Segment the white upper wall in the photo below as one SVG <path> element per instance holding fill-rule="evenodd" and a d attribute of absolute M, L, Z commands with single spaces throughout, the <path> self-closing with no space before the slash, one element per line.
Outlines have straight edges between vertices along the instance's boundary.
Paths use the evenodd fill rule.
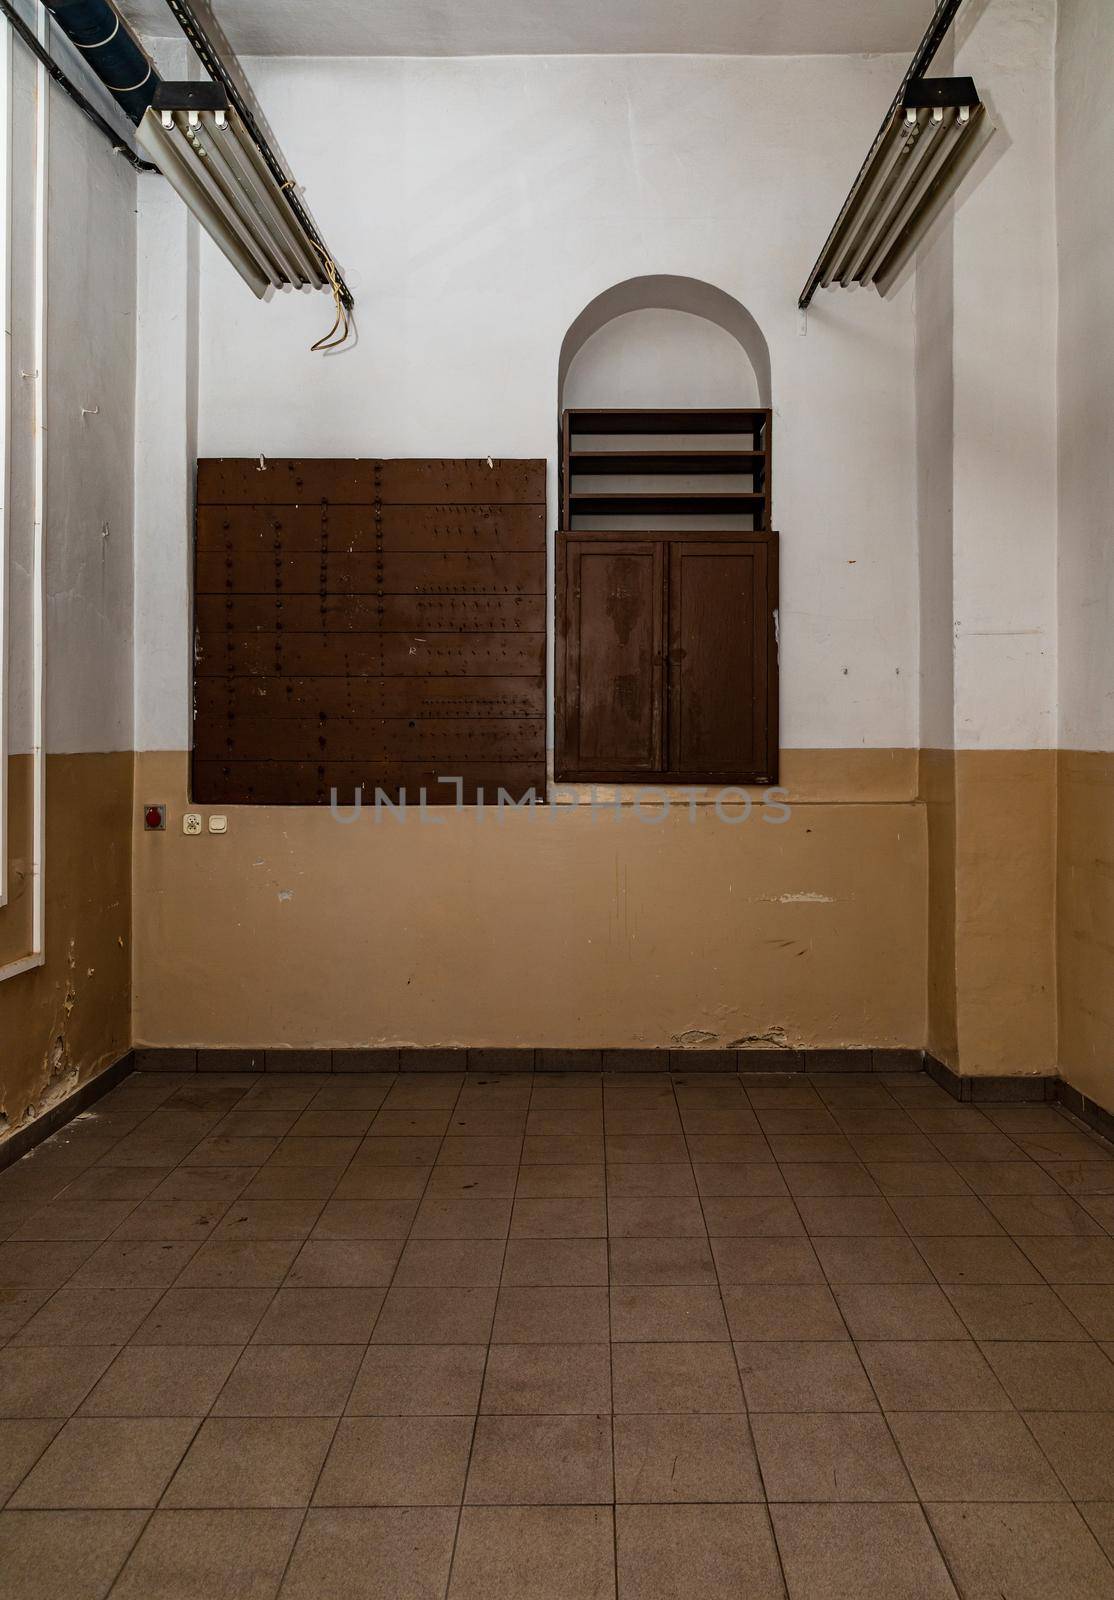
<path fill-rule="evenodd" d="M 208 240 L 202 240 L 198 453 L 207 455 L 547 456 L 555 469 L 557 363 L 564 333 L 586 304 L 612 285 L 650 272 L 708 281 L 739 299 L 756 318 L 770 346 L 774 408 L 774 518 L 782 534 L 782 741 L 789 746 L 908 746 L 916 744 L 917 553 L 914 532 L 911 290 L 885 303 L 872 294 L 819 296 L 801 336 L 796 297 L 904 69 L 904 59 L 645 57 L 459 60 L 250 60 L 246 68 L 358 300 L 360 345 L 327 358 L 307 351 L 331 320 L 325 297 L 288 295 L 259 305 Z M 182 688 L 140 708 L 139 748 L 187 747 L 188 617 L 171 605 L 144 646 L 139 671 L 178 674 Z M 179 569 L 191 534 L 185 516 L 141 529 L 152 564 Z M 156 461 L 159 419 L 143 408 L 140 457 Z"/>
<path fill-rule="evenodd" d="M 46 397 L 46 739 L 51 752 L 107 751 L 132 748 L 133 455 L 135 431 L 135 175 L 60 89 L 50 84 L 48 150 Z M 31 698 L 34 494 L 36 68 L 25 45 L 13 42 L 12 477 L 10 636 L 10 750 L 20 754 L 32 748 Z"/>
<path fill-rule="evenodd" d="M 1114 215 L 1109 196 L 1110 171 L 1114 162 L 1114 7 L 1109 0 L 1060 0 L 1056 64 L 1057 112 L 1057 211 L 1059 263 L 1059 472 L 1060 744 L 1067 749 L 1114 751 L 1114 314 L 1111 309 Z"/>

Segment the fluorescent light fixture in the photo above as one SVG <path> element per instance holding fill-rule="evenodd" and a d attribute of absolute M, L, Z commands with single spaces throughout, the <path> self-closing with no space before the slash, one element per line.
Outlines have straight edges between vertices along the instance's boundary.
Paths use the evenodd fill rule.
<path fill-rule="evenodd" d="M 955 193 L 994 130 L 971 78 L 915 79 L 887 121 L 818 262 L 815 281 L 823 287 L 874 285 L 882 295 L 889 291 L 946 203 Z"/>
<path fill-rule="evenodd" d="M 256 143 L 219 84 L 162 84 L 137 129 L 137 140 L 255 294 L 262 299 L 270 288 L 331 288 L 336 269 L 325 260 L 266 163 Z"/>

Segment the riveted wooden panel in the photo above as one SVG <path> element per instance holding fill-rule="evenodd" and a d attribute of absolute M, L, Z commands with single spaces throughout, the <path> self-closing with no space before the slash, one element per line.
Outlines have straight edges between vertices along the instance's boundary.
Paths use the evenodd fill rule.
<path fill-rule="evenodd" d="M 425 788 L 430 804 L 452 803 L 459 788 L 465 803 L 476 804 L 481 791 L 545 794 L 545 463 L 532 461 L 225 460 L 199 461 L 196 566 L 194 800 L 215 804 L 327 804 L 331 790 L 378 789 L 394 800 Z"/>

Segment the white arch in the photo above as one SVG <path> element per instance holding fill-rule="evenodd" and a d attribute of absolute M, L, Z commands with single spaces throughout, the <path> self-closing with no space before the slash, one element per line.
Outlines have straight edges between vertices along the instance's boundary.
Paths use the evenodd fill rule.
<path fill-rule="evenodd" d="M 591 301 L 571 324 L 562 343 L 559 362 L 558 410 L 563 410 L 566 382 L 573 360 L 591 337 L 612 320 L 630 312 L 644 310 L 672 310 L 690 313 L 715 323 L 735 339 L 746 355 L 757 378 L 760 406 L 772 406 L 771 364 L 768 343 L 753 315 L 727 292 L 700 280 L 676 275 L 656 274 L 629 279 L 608 289 Z"/>

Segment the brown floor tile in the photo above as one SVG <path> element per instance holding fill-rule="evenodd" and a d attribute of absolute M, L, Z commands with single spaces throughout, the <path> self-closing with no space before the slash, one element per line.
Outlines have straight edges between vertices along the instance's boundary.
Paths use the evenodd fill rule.
<path fill-rule="evenodd" d="M 615 1414 L 742 1412 L 745 1407 L 734 1356 L 730 1344 L 694 1343 L 672 1343 L 618 1344 L 612 1350 Z"/>
<path fill-rule="evenodd" d="M 931 1282 L 932 1274 L 912 1241 L 904 1238 L 815 1238 L 813 1244 L 825 1275 L 833 1285 Z"/>
<path fill-rule="evenodd" d="M 55 1242 L 49 1251 L 44 1251 L 40 1243 L 28 1242 L 11 1242 L 0 1244 L 0 1290 L 10 1288 L 33 1288 L 51 1290 L 58 1288 L 93 1254 L 97 1247 L 93 1241 L 79 1242 Z"/>
<path fill-rule="evenodd" d="M 521 1160 L 525 1164 L 601 1164 L 605 1160 L 604 1141 L 602 1136 L 528 1136 L 523 1141 Z M 687 1153 L 678 1159 L 687 1160 Z"/>
<path fill-rule="evenodd" d="M 0 1351 L 0 1418 L 66 1418 L 74 1412 L 118 1352 L 116 1347 L 8 1347 Z"/>
<path fill-rule="evenodd" d="M 0 1513 L 0 1569 L 3 1573 L 7 1600 L 102 1600 L 145 1524 L 146 1511 L 7 1511 Z"/>
<path fill-rule="evenodd" d="M 611 1291 L 611 1338 L 616 1341 L 724 1341 L 729 1337 L 719 1287 L 681 1287 L 614 1287 Z"/>
<path fill-rule="evenodd" d="M 719 1279 L 723 1285 L 777 1284 L 784 1285 L 819 1283 L 823 1281 L 823 1272 L 812 1245 L 808 1240 L 712 1239 L 711 1245 Z"/>
<path fill-rule="evenodd" d="M 550 1415 L 598 1414 L 611 1411 L 610 1346 L 603 1344 L 493 1344 L 489 1351 L 480 1409 L 487 1414 Z"/>
<path fill-rule="evenodd" d="M 50 1291 L 25 1289 L 0 1289 L 0 1345 L 17 1332 L 50 1298 Z"/>
<path fill-rule="evenodd" d="M 1058 1133 L 1017 1134 L 1015 1143 L 1028 1155 L 1038 1161 L 1076 1160 L 1089 1162 L 1114 1161 L 1114 1152 L 1102 1142 L 1088 1134 L 1076 1131 L 1067 1131 Z"/>
<path fill-rule="evenodd" d="M 390 1240 L 405 1239 L 419 1209 L 416 1201 L 405 1199 L 333 1200 L 328 1201 L 316 1219 L 313 1228 L 313 1239 L 335 1241 Z"/>
<path fill-rule="evenodd" d="M 568 1504 L 610 1504 L 613 1499 L 611 1425 L 609 1416 L 481 1416 L 477 1422 L 465 1497 L 468 1504 L 509 1505 Z"/>
<path fill-rule="evenodd" d="M 1114 1561 L 1114 1501 L 1086 1503 L 1078 1507 L 1085 1520 L 1109 1560 Z"/>
<path fill-rule="evenodd" d="M 756 1197 L 720 1197 L 704 1196 L 702 1202 L 708 1235 L 721 1237 L 803 1237 L 805 1230 L 798 1207 L 786 1196 Z"/>
<path fill-rule="evenodd" d="M 260 1200 L 242 1199 L 233 1202 L 219 1222 L 213 1237 L 249 1240 L 303 1240 L 311 1232 L 323 1205 L 319 1200 Z"/>
<path fill-rule="evenodd" d="M 882 1341 L 861 1343 L 859 1353 L 885 1411 L 1009 1411 L 1009 1400 L 977 1346 L 971 1341 Z"/>
<path fill-rule="evenodd" d="M 1025 1421 L 1074 1501 L 1114 1500 L 1114 1428 L 1108 1413 L 1049 1413 L 1025 1412 Z"/>
<path fill-rule="evenodd" d="M 711 1248 L 706 1238 L 610 1239 L 609 1244 L 611 1282 L 616 1285 L 646 1286 L 663 1285 L 715 1285 L 717 1278 Z"/>
<path fill-rule="evenodd" d="M 819 1162 L 785 1163 L 780 1170 L 790 1191 L 796 1197 L 832 1197 L 877 1195 L 878 1187 L 868 1170 L 857 1161 L 841 1162 Z"/>
<path fill-rule="evenodd" d="M 971 1335 L 980 1340 L 1077 1340 L 1085 1337 L 1085 1330 L 1065 1306 L 1061 1298 L 1045 1284 L 1028 1285 L 950 1286 L 948 1295 Z"/>
<path fill-rule="evenodd" d="M 1093 1338 L 1107 1340 L 1114 1339 L 1114 1285 L 1059 1285 L 1055 1292 Z"/>
<path fill-rule="evenodd" d="M 624 1505 L 616 1508 L 616 1549 L 618 1592 L 622 1600 L 674 1600 L 680 1596 L 698 1596 L 703 1600 L 777 1600 L 784 1594 L 778 1559 L 765 1507 L 743 1505 Z"/>
<path fill-rule="evenodd" d="M 604 1238 L 607 1233 L 606 1202 L 601 1198 L 543 1199 L 518 1198 L 514 1203 L 509 1235 L 515 1239 L 578 1238 Z"/>
<path fill-rule="evenodd" d="M 666 1415 L 618 1415 L 614 1420 L 615 1493 L 617 1501 L 644 1504 L 762 1501 L 764 1497 L 748 1423 L 741 1415 Z"/>
<path fill-rule="evenodd" d="M 1014 1404 L 1022 1410 L 1114 1412 L 1114 1365 L 1094 1343 L 1080 1343 L 1027 1341 L 987 1343 L 983 1353 Z M 1110 1417 L 1110 1425 L 1114 1430 L 1114 1417 Z"/>
<path fill-rule="evenodd" d="M 282 1600 L 404 1600 L 444 1600 L 458 1517 L 454 1508 L 383 1508 L 337 1509 L 314 1507 L 306 1516 L 281 1592 Z"/>
<path fill-rule="evenodd" d="M 197 1420 L 185 1418 L 116 1419 L 85 1417 L 69 1420 L 19 1487 L 9 1504 L 16 1509 L 129 1509 L 155 1506 L 184 1454 L 197 1427 Z"/>
<path fill-rule="evenodd" d="M 841 1340 L 849 1336 L 830 1289 L 822 1285 L 779 1286 L 762 1285 L 723 1287 L 722 1296 L 732 1339 L 739 1341 L 774 1340 Z"/>
<path fill-rule="evenodd" d="M 1114 1590 L 1114 1571 L 1076 1509 L 1065 1505 L 1011 1505 L 989 1506 L 934 1505 L 927 1508 L 932 1527 L 963 1595 L 974 1600 L 1005 1595 L 1017 1600 L 1105 1600 Z"/>
<path fill-rule="evenodd" d="M 353 1165 L 371 1165 L 432 1167 L 436 1161 L 443 1142 L 439 1137 L 380 1137 L 366 1138 L 361 1144 Z M 517 1160 L 516 1154 L 505 1159 Z"/>
<path fill-rule="evenodd" d="M 134 1333 L 161 1296 L 159 1289 L 115 1288 L 65 1288 L 57 1291 L 46 1303 L 13 1337 L 13 1345 L 96 1345 L 123 1344 Z"/>
<path fill-rule="evenodd" d="M 504 1285 L 537 1286 L 559 1285 L 606 1286 L 608 1282 L 608 1248 L 606 1239 L 567 1239 L 531 1240 L 511 1238 L 507 1243 L 503 1266 L 502 1281 Z"/>
<path fill-rule="evenodd" d="M 757 1116 L 762 1130 L 767 1136 L 834 1135 L 840 1132 L 839 1124 L 825 1108 L 817 1107 L 775 1107 L 758 1109 Z"/>
<path fill-rule="evenodd" d="M 438 1198 L 427 1193 L 418 1208 L 410 1235 L 414 1239 L 505 1239 L 510 1226 L 512 1201 L 508 1199 Z M 535 1202 L 539 1204 L 580 1204 L 584 1202 Z"/>
<path fill-rule="evenodd" d="M 904 1230 L 886 1199 L 876 1196 L 809 1197 L 801 1196 L 796 1203 L 808 1233 L 814 1237 L 871 1237 L 904 1236 Z"/>
<path fill-rule="evenodd" d="M 280 1140 L 269 1160 L 269 1165 L 276 1167 L 318 1168 L 333 1171 L 338 1177 L 365 1142 L 356 1137 L 344 1138 L 321 1138 L 288 1136 Z"/>
<path fill-rule="evenodd" d="M 337 1425 L 332 1418 L 218 1418 L 204 1420 L 164 1497 L 163 1506 L 209 1508 L 219 1507 L 260 1508 L 304 1507 L 308 1503 Z"/>
<path fill-rule="evenodd" d="M 506 1247 L 502 1238 L 489 1240 L 441 1240 L 411 1239 L 403 1248 L 393 1280 L 396 1286 L 440 1287 L 498 1286 Z"/>
<path fill-rule="evenodd" d="M 609 1135 L 605 1140 L 605 1157 L 608 1164 L 648 1164 L 653 1165 L 690 1163 L 689 1149 L 679 1130 L 676 1134 L 655 1136 L 640 1135 Z"/>
<path fill-rule="evenodd" d="M 694 1163 L 769 1163 L 773 1157 L 771 1145 L 764 1137 L 731 1135 L 701 1135 L 693 1134 L 686 1139 L 688 1158 Z M 663 1157 L 663 1159 L 678 1159 L 675 1157 Z"/>
<path fill-rule="evenodd" d="M 373 1342 L 392 1344 L 406 1343 L 423 1344 L 486 1343 L 490 1336 L 496 1298 L 496 1288 L 480 1287 L 448 1288 L 394 1286 L 389 1290 L 373 1333 Z"/>
<path fill-rule="evenodd" d="M 431 1169 L 427 1167 L 371 1165 L 354 1161 L 347 1169 L 331 1193 L 336 1200 L 420 1199 L 431 1179 Z M 490 1169 L 501 1172 L 506 1169 Z"/>
<path fill-rule="evenodd" d="M 213 1128 L 213 1139 L 234 1138 L 252 1139 L 259 1138 L 273 1141 L 290 1132 L 300 1115 L 297 1111 L 250 1107 L 231 1111 Z"/>
<path fill-rule="evenodd" d="M 958 1162 L 955 1169 L 967 1184 L 978 1194 L 984 1197 L 1015 1195 L 1056 1194 L 1060 1192 L 1055 1180 L 1036 1162 L 1026 1159 L 1009 1162 L 995 1161 Z"/>
<path fill-rule="evenodd" d="M 1084 1202 L 1084 1210 L 1108 1233 L 1114 1233 L 1114 1195 L 1110 1194 L 1087 1196 Z"/>
<path fill-rule="evenodd" d="M 162 1288 L 170 1286 L 178 1277 L 198 1247 L 194 1242 L 126 1241 L 108 1240 L 97 1249 L 70 1279 L 68 1288 L 105 1287 Z"/>
<path fill-rule="evenodd" d="M 437 1165 L 496 1165 L 500 1166 L 517 1165 L 522 1154 L 522 1139 L 518 1136 L 473 1135 L 449 1133 L 436 1156 Z"/>
<path fill-rule="evenodd" d="M 775 1162 L 700 1162 L 693 1169 L 698 1188 L 702 1196 L 771 1196 L 788 1194 L 787 1187 Z"/>
<path fill-rule="evenodd" d="M 312 1107 L 300 1115 L 290 1131 L 296 1136 L 322 1137 L 339 1136 L 362 1136 L 368 1132 L 375 1114 L 371 1110 L 343 1109 L 332 1109 Z M 436 1127 L 424 1128 L 402 1128 L 396 1131 L 407 1132 L 438 1132 Z"/>
<path fill-rule="evenodd" d="M 474 1415 L 478 1409 L 487 1353 L 485 1345 L 372 1345 L 366 1352 L 345 1410 L 348 1415 Z"/>
<path fill-rule="evenodd" d="M 277 1287 L 286 1275 L 298 1253 L 298 1244 L 294 1241 L 260 1241 L 210 1240 L 195 1253 L 178 1280 L 179 1286 L 225 1288 Z"/>
<path fill-rule="evenodd" d="M 1004 1230 L 980 1199 L 972 1195 L 963 1195 L 930 1197 L 894 1197 L 893 1208 L 912 1237 L 968 1237 L 1000 1235 Z"/>
<path fill-rule="evenodd" d="M 610 1197 L 624 1199 L 689 1197 L 696 1194 L 696 1184 L 691 1165 L 687 1163 L 649 1163 L 611 1164 L 606 1170 L 606 1192 Z M 536 1189 L 528 1190 L 523 1186 L 528 1173 L 567 1170 L 555 1168 L 523 1168 L 520 1176 L 519 1193 L 540 1192 Z M 589 1168 L 584 1170 L 602 1174 L 601 1169 Z M 592 1194 L 604 1191 L 591 1189 Z"/>
<path fill-rule="evenodd" d="M 61 1420 L 33 1419 L 0 1419 L 0 1505 L 13 1492 L 50 1443 L 62 1425 Z"/>
<path fill-rule="evenodd" d="M 957 1596 L 919 1505 L 789 1505 L 781 1504 L 770 1508 L 779 1551 L 793 1600 L 915 1600 L 957 1600 Z"/>
<path fill-rule="evenodd" d="M 1066 1194 L 1053 1195 L 1001 1196 L 988 1200 L 989 1209 L 1011 1235 L 1051 1236 L 1101 1235 L 1101 1225 L 1076 1201 Z"/>
<path fill-rule="evenodd" d="M 605 1288 L 582 1287 L 531 1287 L 505 1286 L 500 1290 L 492 1335 L 493 1342 L 501 1344 L 528 1343 L 578 1343 L 607 1342 L 609 1335 L 608 1293 Z"/>
<path fill-rule="evenodd" d="M 83 1403 L 79 1414 L 83 1416 L 134 1417 L 202 1417 L 208 1412 L 240 1356 L 240 1346 L 132 1346 L 122 1350 Z"/>
<path fill-rule="evenodd" d="M 1103 1236 L 1090 1237 L 1018 1237 L 1017 1243 L 1044 1277 L 1052 1284 L 1114 1284 L 1114 1239 Z"/>
<path fill-rule="evenodd" d="M 946 1163 L 929 1159 L 920 1161 L 877 1159 L 868 1161 L 868 1170 L 881 1191 L 887 1196 L 931 1196 L 964 1195 L 970 1192 L 968 1187 L 956 1169 Z"/>
<path fill-rule="evenodd" d="M 135 1203 L 130 1200 L 70 1200 L 58 1199 L 34 1210 L 24 1223 L 15 1229 L 13 1239 L 39 1242 L 74 1241 L 103 1241 L 127 1218 Z"/>
<path fill-rule="evenodd" d="M 703 1238 L 707 1232 L 700 1201 L 694 1196 L 659 1198 L 609 1198 L 607 1205 L 607 1227 L 611 1238 Z"/>
<path fill-rule="evenodd" d="M 266 1289 L 173 1288 L 167 1291 L 134 1335 L 131 1343 L 139 1345 L 245 1344 L 251 1337 L 272 1298 L 273 1291 Z"/>
<path fill-rule="evenodd" d="M 115 1600 L 210 1600 L 218 1594 L 224 1600 L 273 1600 L 300 1525 L 300 1516 L 296 1511 L 194 1510 L 155 1511 L 112 1591 Z"/>
<path fill-rule="evenodd" d="M 778 1162 L 798 1164 L 856 1164 L 860 1159 L 851 1141 L 842 1134 L 823 1135 L 770 1135 L 769 1140 L 769 1150 Z M 754 1159 L 762 1159 L 762 1152 L 755 1152 Z"/>
<path fill-rule="evenodd" d="M 243 1191 L 244 1199 L 315 1199 L 323 1201 L 329 1198 L 337 1188 L 338 1174 L 335 1170 L 305 1167 L 268 1166 L 260 1169 Z"/>
<path fill-rule="evenodd" d="M 907 1413 L 891 1412 L 889 1421 L 922 1501 L 1001 1502 L 1066 1500 L 1066 1492 L 1019 1415 L 1011 1412 L 940 1412 Z"/>
<path fill-rule="evenodd" d="M 764 1341 L 735 1344 L 735 1354 L 749 1412 L 876 1412 L 878 1404 L 853 1344 L 846 1340 L 816 1342 L 794 1341 Z"/>
<path fill-rule="evenodd" d="M 297 1287 L 384 1287 L 391 1282 L 402 1248 L 400 1240 L 337 1241 L 309 1239 L 300 1247 L 290 1269 L 286 1286 Z"/>
<path fill-rule="evenodd" d="M 228 1206 L 225 1200 L 170 1199 L 155 1197 L 142 1201 L 116 1230 L 115 1239 L 203 1242 L 212 1236 Z"/>
<path fill-rule="evenodd" d="M 1038 1284 L 1041 1280 L 1039 1274 L 1015 1242 L 1005 1237 L 970 1237 L 966 1238 L 924 1238 L 917 1241 L 920 1251 L 938 1280 L 947 1285 L 960 1284 Z"/>
<path fill-rule="evenodd" d="M 767 1496 L 771 1502 L 880 1502 L 916 1500 L 915 1494 L 885 1421 L 879 1415 L 851 1414 L 804 1414 L 796 1415 L 755 1415 L 751 1422 Z"/>
<path fill-rule="evenodd" d="M 458 1505 L 462 1499 L 473 1428 L 472 1418 L 452 1416 L 348 1417 L 341 1421 L 313 1497 L 315 1506 L 405 1506 Z"/>
<path fill-rule="evenodd" d="M 385 1295 L 382 1288 L 340 1287 L 293 1288 L 279 1289 L 252 1337 L 252 1344 L 309 1345 L 367 1344 Z"/>
<path fill-rule="evenodd" d="M 197 1144 L 189 1153 L 189 1163 L 194 1166 L 249 1166 L 262 1167 L 276 1152 L 281 1142 L 279 1138 L 266 1136 L 242 1137 L 223 1135 L 214 1135 Z"/>
<path fill-rule="evenodd" d="M 939 1287 L 931 1283 L 842 1285 L 836 1288 L 835 1297 L 853 1338 L 868 1340 L 944 1340 L 965 1338 L 968 1331 Z"/>
<path fill-rule="evenodd" d="M 613 1513 L 609 1507 L 465 1507 L 462 1515 L 447 1600 L 577 1600 L 612 1600 L 615 1593 Z"/>
<path fill-rule="evenodd" d="M 363 1355 L 363 1346 L 321 1345 L 259 1345 L 245 1349 L 213 1408 L 213 1415 L 224 1416 L 290 1417 L 295 1416 L 336 1416 L 341 1415 Z"/>
<path fill-rule="evenodd" d="M 430 1173 L 427 1192 L 429 1196 L 439 1198 L 505 1199 L 514 1197 L 519 1170 L 514 1164 L 496 1165 L 459 1166 L 455 1165 L 435 1166 Z M 583 1170 L 598 1172 L 602 1190 L 602 1168 L 588 1168 Z M 581 1169 L 557 1168 L 558 1174 Z M 563 1192 L 555 1188 L 554 1193 Z"/>

